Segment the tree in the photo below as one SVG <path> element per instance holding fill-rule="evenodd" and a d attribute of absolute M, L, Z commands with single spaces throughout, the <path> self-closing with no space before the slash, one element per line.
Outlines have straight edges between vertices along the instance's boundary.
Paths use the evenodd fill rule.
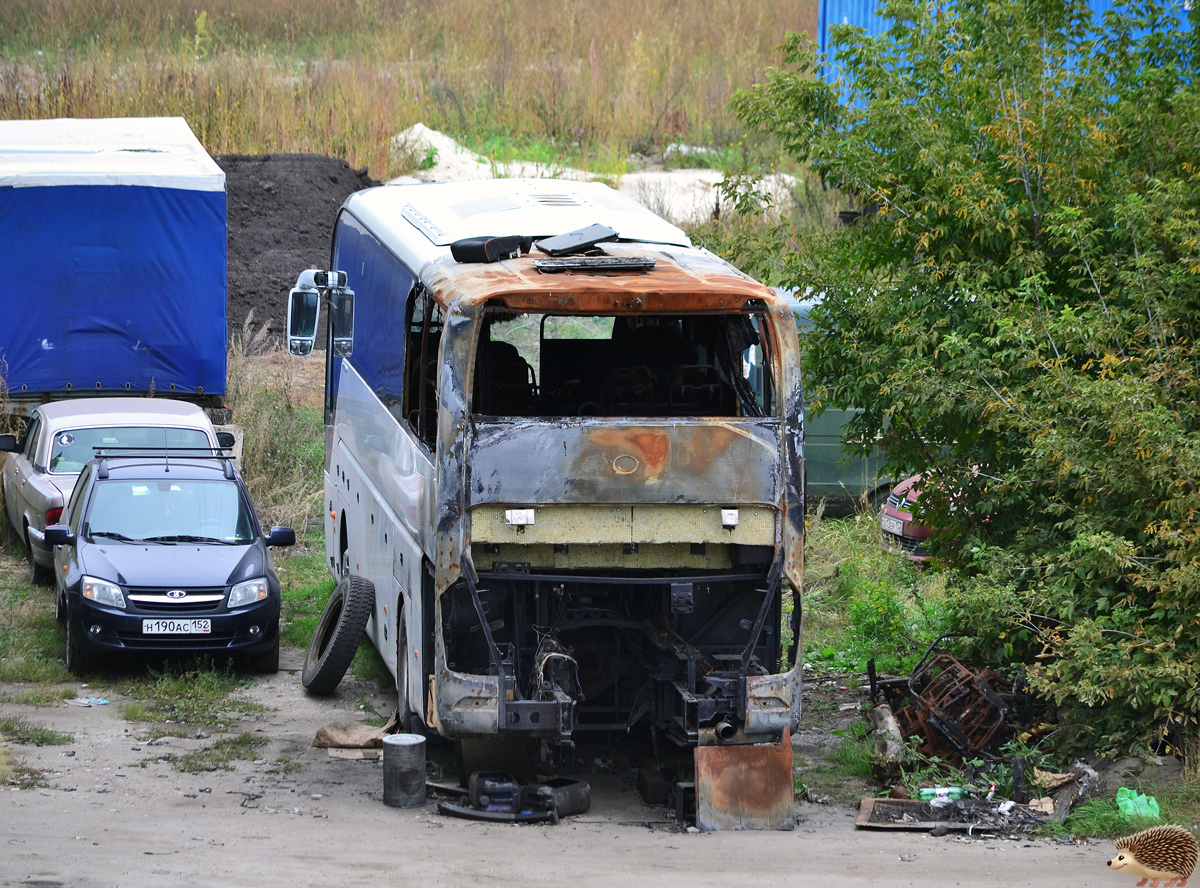
<path fill-rule="evenodd" d="M 1200 15 L 1146 0 L 1118 6 L 1097 20 L 1085 1 L 958 0 L 946 9 L 908 0 L 888 0 L 883 11 L 895 24 L 877 39 L 844 25 L 831 33 L 832 58 L 818 60 L 806 36 L 790 34 L 783 48 L 785 65 L 733 99 L 743 121 L 769 133 L 867 211 L 855 225 L 821 235 L 792 233 L 783 283 L 824 294 L 805 361 L 811 402 L 862 409 L 854 436 L 869 442 L 879 435 L 893 473 L 927 472 L 922 504 L 946 563 L 970 579 L 958 612 L 996 656 L 1030 663 L 1035 688 L 1057 700 L 1104 708 L 1117 726 L 1112 742 L 1134 733 L 1195 725 L 1200 709 L 1200 471 L 1200 132 Z"/>

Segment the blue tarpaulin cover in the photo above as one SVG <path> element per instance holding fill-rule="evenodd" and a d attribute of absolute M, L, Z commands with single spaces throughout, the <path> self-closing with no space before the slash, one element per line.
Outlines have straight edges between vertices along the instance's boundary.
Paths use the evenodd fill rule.
<path fill-rule="evenodd" d="M 1 290 L 0 353 L 10 394 L 17 398 L 37 393 L 154 391 L 164 396 L 225 393 L 227 212 L 224 175 L 180 117 L 147 119 L 0 121 L 0 264 L 6 280 Z"/>

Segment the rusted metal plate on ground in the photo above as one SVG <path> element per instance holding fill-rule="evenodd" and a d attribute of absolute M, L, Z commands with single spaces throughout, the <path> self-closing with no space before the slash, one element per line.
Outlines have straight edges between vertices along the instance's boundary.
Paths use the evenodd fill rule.
<path fill-rule="evenodd" d="M 792 829 L 795 822 L 794 806 L 793 757 L 789 731 L 785 728 L 780 745 L 760 746 L 704 746 L 695 748 L 697 825 L 701 830 Z"/>
<path fill-rule="evenodd" d="M 862 797 L 855 825 L 859 827 L 881 829 L 896 829 L 928 831 L 938 827 L 962 831 L 996 829 L 994 825 L 977 820 L 963 821 L 938 819 L 929 802 L 925 801 Z"/>

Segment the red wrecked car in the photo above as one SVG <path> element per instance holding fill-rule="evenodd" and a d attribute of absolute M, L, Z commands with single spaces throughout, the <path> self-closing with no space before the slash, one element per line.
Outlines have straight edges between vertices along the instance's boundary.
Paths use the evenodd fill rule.
<path fill-rule="evenodd" d="M 915 521 L 911 510 L 920 497 L 922 476 L 918 474 L 902 481 L 893 487 L 880 513 L 881 546 L 884 551 L 902 555 L 911 561 L 921 563 L 930 559 L 925 545 L 933 532 L 930 528 Z"/>

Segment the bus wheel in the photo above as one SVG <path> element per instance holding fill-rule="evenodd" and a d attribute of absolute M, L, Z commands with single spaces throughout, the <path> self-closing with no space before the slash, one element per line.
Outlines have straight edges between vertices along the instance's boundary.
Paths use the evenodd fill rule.
<path fill-rule="evenodd" d="M 401 610 L 397 623 L 397 664 L 395 672 L 398 695 L 398 704 L 399 726 L 405 732 L 412 732 L 414 722 L 408 694 L 409 658 L 406 621 L 403 608 Z"/>
<path fill-rule="evenodd" d="M 375 590 L 372 582 L 353 574 L 341 581 L 335 589 L 320 618 L 307 653 L 302 674 L 302 684 L 311 695 L 326 696 L 334 692 L 348 668 L 364 636 L 366 624 L 374 609 Z"/>

